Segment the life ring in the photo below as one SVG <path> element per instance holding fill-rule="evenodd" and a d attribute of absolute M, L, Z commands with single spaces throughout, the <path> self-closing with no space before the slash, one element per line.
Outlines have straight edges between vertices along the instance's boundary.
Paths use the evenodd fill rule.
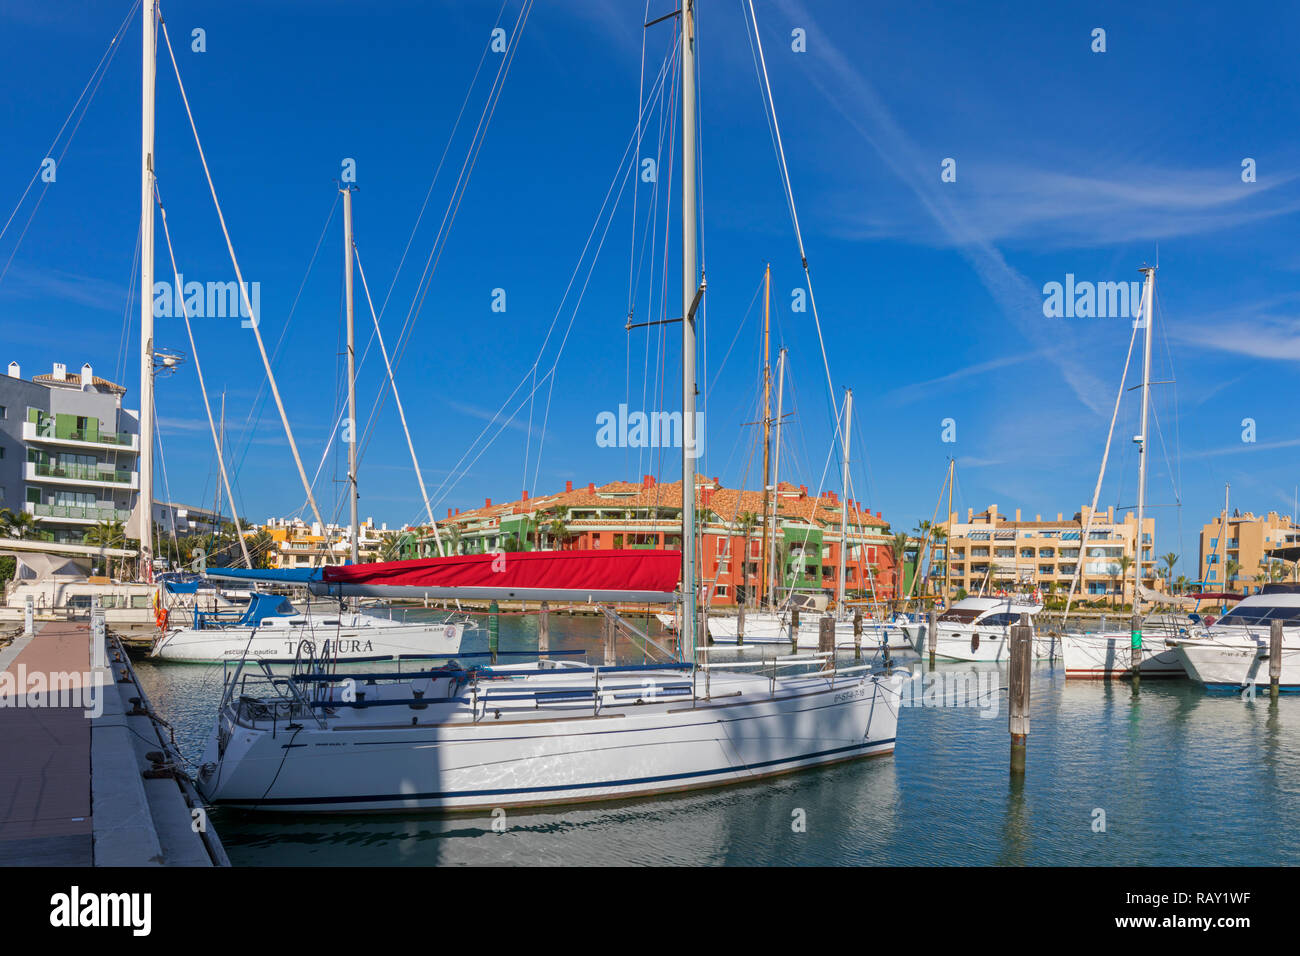
<path fill-rule="evenodd" d="M 155 622 L 160 631 L 165 631 L 167 628 L 169 613 L 168 609 L 161 607 L 156 608 L 155 617 Z"/>

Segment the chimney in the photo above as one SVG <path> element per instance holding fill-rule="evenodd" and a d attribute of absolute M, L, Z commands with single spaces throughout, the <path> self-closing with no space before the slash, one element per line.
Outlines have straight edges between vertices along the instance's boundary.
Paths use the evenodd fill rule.
<path fill-rule="evenodd" d="M 522 501 L 529 501 L 529 493 L 525 488 L 522 492 Z"/>
<path fill-rule="evenodd" d="M 588 493 L 595 493 L 595 487 L 594 482 L 590 482 L 587 488 Z"/>
<path fill-rule="evenodd" d="M 1036 514 L 1035 517 L 1035 522 L 1040 522 L 1042 521 L 1041 514 Z"/>
<path fill-rule="evenodd" d="M 1021 509 L 1017 508 L 1015 511 L 1015 521 L 1020 523 L 1021 519 Z"/>
<path fill-rule="evenodd" d="M 80 377 L 82 387 L 85 388 L 93 385 L 93 371 L 92 366 L 88 363 L 84 363 L 81 370 Z"/>
<path fill-rule="evenodd" d="M 800 485 L 799 490 L 802 497 L 806 497 L 808 493 L 808 489 L 806 485 Z"/>
<path fill-rule="evenodd" d="M 447 518 L 449 519 L 453 517 L 453 510 L 450 506 L 447 510 Z"/>
<path fill-rule="evenodd" d="M 876 516 L 878 519 L 882 517 L 881 513 L 882 512 L 878 511 L 876 512 Z"/>
<path fill-rule="evenodd" d="M 1063 513 L 1058 512 L 1056 521 L 1057 520 L 1059 522 L 1063 521 Z"/>
<path fill-rule="evenodd" d="M 56 363 L 53 364 L 53 377 L 59 381 L 63 381 L 66 377 L 66 365 L 63 363 Z"/>
<path fill-rule="evenodd" d="M 492 502 L 490 497 L 485 498 L 485 503 L 484 508 L 488 508 L 492 506 Z"/>
<path fill-rule="evenodd" d="M 712 480 L 714 487 L 720 487 L 720 483 L 719 478 L 715 476 Z"/>
<path fill-rule="evenodd" d="M 573 491 L 573 484 L 572 480 L 566 480 L 566 484 L 565 489 L 566 493 Z"/>
<path fill-rule="evenodd" d="M 21 378 L 21 371 L 19 363 L 15 362 L 11 362 L 8 367 L 8 375 L 12 378 Z"/>
<path fill-rule="evenodd" d="M 642 487 L 647 489 L 655 487 L 655 480 L 653 475 L 643 475 Z"/>
<path fill-rule="evenodd" d="M 973 523 L 973 508 L 968 508 L 968 512 L 967 523 Z"/>

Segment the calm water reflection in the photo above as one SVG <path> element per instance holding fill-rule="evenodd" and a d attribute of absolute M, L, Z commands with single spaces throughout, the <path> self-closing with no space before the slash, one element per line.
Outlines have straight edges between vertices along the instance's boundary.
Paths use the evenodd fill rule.
<path fill-rule="evenodd" d="M 1087 864 L 1295 864 L 1300 862 L 1300 759 L 1293 744 L 1300 724 L 1300 700 L 1267 701 L 1207 696 L 1190 682 L 1145 682 L 1137 698 L 1126 683 L 1066 682 L 1060 667 L 1043 663 L 1034 672 L 1027 774 L 1021 784 L 1011 779 L 1004 693 L 994 717 L 987 708 L 906 707 L 901 714 L 895 755 L 791 776 L 766 783 L 616 804 L 508 814 L 504 832 L 494 832 L 492 817 L 416 815 L 292 817 L 215 812 L 213 821 L 235 865 L 629 864 Z M 141 663 L 136 668 L 156 708 L 173 723 L 184 753 L 196 761 L 213 719 L 221 681 L 221 667 Z M 593 618 L 552 615 L 552 647 L 585 649 L 598 660 L 601 624 Z M 501 650 L 536 648 L 535 618 L 502 618 Z M 486 649 L 481 633 L 465 649 Z M 963 665 L 940 665 L 940 672 L 960 671 Z M 1104 811 L 1105 832 L 1093 830 Z"/>

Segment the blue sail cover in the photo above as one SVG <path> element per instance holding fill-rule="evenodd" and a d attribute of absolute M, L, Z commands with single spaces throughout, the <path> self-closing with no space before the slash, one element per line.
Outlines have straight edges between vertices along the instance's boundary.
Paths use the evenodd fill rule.
<path fill-rule="evenodd" d="M 287 599 L 281 595 L 271 595 L 260 593 L 254 593 L 251 597 L 248 607 L 244 614 L 240 619 L 237 626 L 254 627 L 268 617 L 291 616 L 297 613 Z"/>
<path fill-rule="evenodd" d="M 321 579 L 322 568 L 274 569 L 210 568 L 206 572 L 209 579 L 306 586 Z"/>

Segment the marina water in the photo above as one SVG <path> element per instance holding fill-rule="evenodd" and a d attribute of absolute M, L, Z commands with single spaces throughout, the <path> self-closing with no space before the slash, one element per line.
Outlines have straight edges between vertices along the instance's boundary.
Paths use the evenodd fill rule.
<path fill-rule="evenodd" d="M 1034 669 L 1027 773 L 1020 784 L 1009 775 L 1005 668 L 939 664 L 938 681 L 914 681 L 911 705 L 901 709 L 896 754 L 696 794 L 491 815 L 382 814 L 369 816 L 213 813 L 214 823 L 234 865 L 559 865 L 567 864 L 838 865 L 1296 865 L 1300 858 L 1300 755 L 1293 744 L 1300 732 L 1300 700 L 1211 696 L 1191 681 L 1144 681 L 1136 698 L 1126 682 L 1066 681 L 1060 663 L 1041 662 Z M 197 761 L 213 721 L 221 689 L 221 666 L 139 663 L 136 670 L 156 710 L 173 726 L 186 758 Z M 586 649 L 589 661 L 601 660 L 601 619 L 552 613 L 552 650 Z M 500 650 L 536 651 L 536 617 L 501 616 Z M 963 706 L 940 705 L 941 693 L 922 693 L 930 686 L 979 691 L 954 695 Z M 486 650 L 486 627 L 466 634 L 465 652 Z M 913 671 L 925 668 L 913 658 L 895 662 Z M 987 692 L 999 698 L 993 712 Z"/>

